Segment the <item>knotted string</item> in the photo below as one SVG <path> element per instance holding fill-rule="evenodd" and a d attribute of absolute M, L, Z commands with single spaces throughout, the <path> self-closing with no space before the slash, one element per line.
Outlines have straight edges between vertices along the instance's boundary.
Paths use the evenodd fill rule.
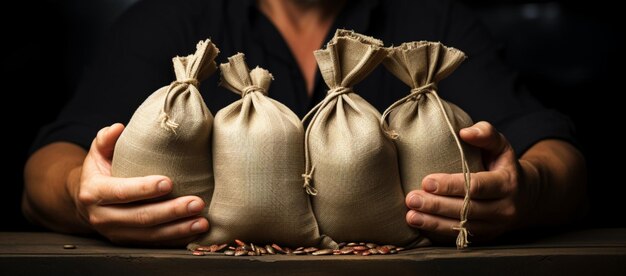
<path fill-rule="evenodd" d="M 267 91 L 263 88 L 255 85 L 245 86 L 241 91 L 241 94 L 242 98 L 252 92 L 260 92 L 265 95 L 267 95 Z"/>
<path fill-rule="evenodd" d="M 313 174 L 315 167 L 311 163 L 309 149 L 309 138 L 311 130 L 319 115 L 324 108 L 333 100 L 337 97 L 344 94 L 353 92 L 351 88 L 339 86 L 331 89 L 327 92 L 325 99 L 314 107 L 307 113 L 303 119 L 303 122 L 307 121 L 312 114 L 314 114 L 306 130 L 305 135 L 305 172 L 302 176 L 304 180 L 303 187 L 308 194 L 313 196 L 317 195 L 317 190 L 312 186 Z"/>
<path fill-rule="evenodd" d="M 394 109 L 407 102 L 417 100 L 422 94 L 431 93 L 434 97 L 449 129 L 454 139 L 460 154 L 462 170 L 463 176 L 464 174 L 465 193 L 462 207 L 460 211 L 460 224 L 452 229 L 459 232 L 456 243 L 458 249 L 466 248 L 469 242 L 468 239 L 468 235 L 471 235 L 465 226 L 467 222 L 471 202 L 469 193 L 471 185 L 471 176 L 463 148 L 440 98 L 437 92 L 437 86 L 433 83 L 431 83 L 421 87 L 411 89 L 411 93 L 405 97 L 397 101 L 388 108 L 385 111 L 381 117 L 380 125 L 386 135 L 392 139 L 398 139 L 398 134 L 393 130 L 389 130 L 385 122 L 387 117 Z"/>
<path fill-rule="evenodd" d="M 168 88 L 164 101 L 161 114 L 159 119 L 160 121 L 160 126 L 165 129 L 170 131 L 176 134 L 176 130 L 179 126 L 179 124 L 173 121 L 169 115 L 170 107 L 169 102 L 169 98 L 173 91 L 177 92 L 187 89 L 189 85 L 194 85 L 192 86 L 199 87 L 199 80 L 192 78 L 187 78 L 189 79 L 179 80 L 173 81 Z"/>
<path fill-rule="evenodd" d="M 381 117 L 380 122 L 380 126 L 383 131 L 385 135 L 392 139 L 397 139 L 398 135 L 396 131 L 389 129 L 386 123 L 387 118 L 391 112 L 401 105 L 407 102 L 417 100 L 417 98 L 423 94 L 429 92 L 434 91 L 438 88 L 435 83 L 432 83 L 416 88 L 411 89 L 410 93 L 406 96 L 402 98 L 395 102 L 385 110 Z"/>

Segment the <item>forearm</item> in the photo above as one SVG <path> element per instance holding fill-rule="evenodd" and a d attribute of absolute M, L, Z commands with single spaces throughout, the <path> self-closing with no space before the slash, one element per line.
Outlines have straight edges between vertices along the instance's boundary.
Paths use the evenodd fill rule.
<path fill-rule="evenodd" d="M 569 143 L 559 140 L 545 140 L 534 145 L 520 159 L 524 180 L 529 190 L 531 202 L 528 203 L 531 208 L 529 212 L 528 226 L 554 226 L 569 223 L 584 216 L 589 208 L 586 195 L 587 174 L 584 158 L 580 152 Z"/>
<path fill-rule="evenodd" d="M 22 209 L 25 216 L 32 222 L 46 227 L 55 231 L 70 233 L 84 233 L 92 231 L 77 212 L 73 194 L 77 192 L 74 187 L 78 187 L 77 182 L 80 181 L 81 167 L 86 154 L 85 150 L 75 145 L 68 143 L 53 143 L 42 148 L 33 154 L 29 159 L 25 167 L 25 176 L 24 191 L 22 201 Z"/>

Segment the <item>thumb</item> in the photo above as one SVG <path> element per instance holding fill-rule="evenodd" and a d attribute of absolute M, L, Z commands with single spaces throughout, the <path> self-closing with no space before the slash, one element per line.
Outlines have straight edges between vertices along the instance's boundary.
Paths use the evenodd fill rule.
<path fill-rule="evenodd" d="M 116 123 L 108 127 L 101 129 L 98 133 L 92 145 L 92 149 L 97 151 L 100 155 L 108 159 L 112 158 L 115 145 L 123 130 L 124 130 L 124 126 L 120 123 Z"/>
<path fill-rule="evenodd" d="M 480 148 L 488 154 L 496 156 L 500 155 L 510 149 L 510 145 L 506 138 L 493 127 L 489 122 L 481 121 L 468 128 L 461 129 L 460 134 L 461 139 L 469 144 Z"/>

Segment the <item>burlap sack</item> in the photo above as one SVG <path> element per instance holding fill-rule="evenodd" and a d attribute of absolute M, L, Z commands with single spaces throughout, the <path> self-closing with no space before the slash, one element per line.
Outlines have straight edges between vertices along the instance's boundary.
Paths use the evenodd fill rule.
<path fill-rule="evenodd" d="M 196 54 L 190 56 L 172 58 L 176 80 L 169 85 L 161 88 L 148 97 L 135 112 L 116 144 L 112 164 L 112 175 L 116 177 L 134 177 L 159 174 L 170 177 L 173 183 L 173 191 L 164 198 L 171 198 L 186 195 L 198 195 L 209 205 L 213 188 L 213 174 L 210 150 L 210 137 L 213 117 L 206 106 L 197 88 L 200 82 L 216 70 L 214 59 L 219 51 L 210 40 L 198 42 Z"/>
<path fill-rule="evenodd" d="M 230 57 L 228 63 L 220 65 L 223 86 L 243 97 L 239 100 L 219 111 L 215 117 L 213 137 L 213 155 L 215 175 L 215 191 L 208 214 L 211 226 L 207 236 L 197 242 L 203 244 L 216 244 L 229 243 L 236 239 L 259 244 L 268 244 L 275 243 L 288 246 L 319 246 L 321 239 L 315 218 L 307 195 L 303 189 L 301 175 L 304 164 L 303 142 L 304 136 L 303 126 L 298 117 L 290 109 L 279 102 L 267 97 L 268 90 L 273 77 L 268 71 L 258 67 L 250 71 L 245 62 L 243 53 Z M 332 245 L 327 243 L 321 246 L 327 247 Z"/>
<path fill-rule="evenodd" d="M 465 173 L 466 179 L 466 191 L 469 192 L 470 177 L 469 172 L 475 172 L 484 170 L 480 151 L 476 148 L 461 142 L 457 134 L 461 128 L 471 126 L 473 122 L 467 113 L 455 105 L 439 98 L 437 91 L 437 83 L 453 72 L 465 58 L 465 54 L 457 49 L 446 47 L 440 43 L 430 42 L 410 42 L 390 49 L 390 55 L 383 62 L 386 68 L 402 81 L 411 87 L 410 94 L 396 102 L 386 110 L 381 118 L 381 127 L 393 138 L 398 150 L 400 169 L 403 189 L 406 195 L 412 190 L 421 189 L 422 178 L 433 173 Z M 469 198 L 466 192 L 465 205 L 462 211 L 462 229 L 467 217 Z M 389 129 L 386 128 L 385 119 L 389 114 Z M 466 241 L 459 241 L 459 247 L 466 247 Z"/>
<path fill-rule="evenodd" d="M 307 192 L 316 195 L 312 197 L 313 208 L 322 234 L 328 235 L 337 241 L 365 241 L 385 244 L 406 245 L 415 241 L 419 236 L 418 232 L 408 226 L 405 220 L 406 208 L 398 171 L 396 150 L 392 142 L 386 138 L 379 126 L 380 113 L 352 90 L 353 86 L 366 77 L 387 55 L 381 41 L 349 31 L 338 30 L 325 49 L 316 51 L 315 55 L 324 80 L 330 88 L 325 99 L 306 116 L 313 114 L 305 135 L 306 171 L 304 175 Z"/>

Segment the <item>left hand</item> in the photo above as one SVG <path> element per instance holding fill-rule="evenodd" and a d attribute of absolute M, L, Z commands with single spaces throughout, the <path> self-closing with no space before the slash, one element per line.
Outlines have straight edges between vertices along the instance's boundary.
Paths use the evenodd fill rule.
<path fill-rule="evenodd" d="M 502 234 L 527 224 L 530 218 L 529 211 L 535 203 L 534 186 L 539 182 L 537 170 L 528 162 L 518 160 L 510 144 L 502 134 L 496 131 L 492 125 L 486 122 L 478 122 L 474 126 L 460 130 L 460 138 L 466 142 L 481 149 L 483 153 L 483 161 L 487 171 L 472 173 L 470 193 L 471 202 L 470 209 L 466 226 L 470 234 L 470 241 L 483 241 L 495 238 Z M 459 233 L 452 229 L 459 225 L 460 212 L 465 191 L 464 179 L 463 174 L 439 174 L 427 175 L 422 182 L 422 190 L 411 191 L 406 198 L 406 204 L 409 208 L 406 218 L 408 224 L 421 230 L 427 236 L 434 241 L 445 242 L 453 241 Z"/>

